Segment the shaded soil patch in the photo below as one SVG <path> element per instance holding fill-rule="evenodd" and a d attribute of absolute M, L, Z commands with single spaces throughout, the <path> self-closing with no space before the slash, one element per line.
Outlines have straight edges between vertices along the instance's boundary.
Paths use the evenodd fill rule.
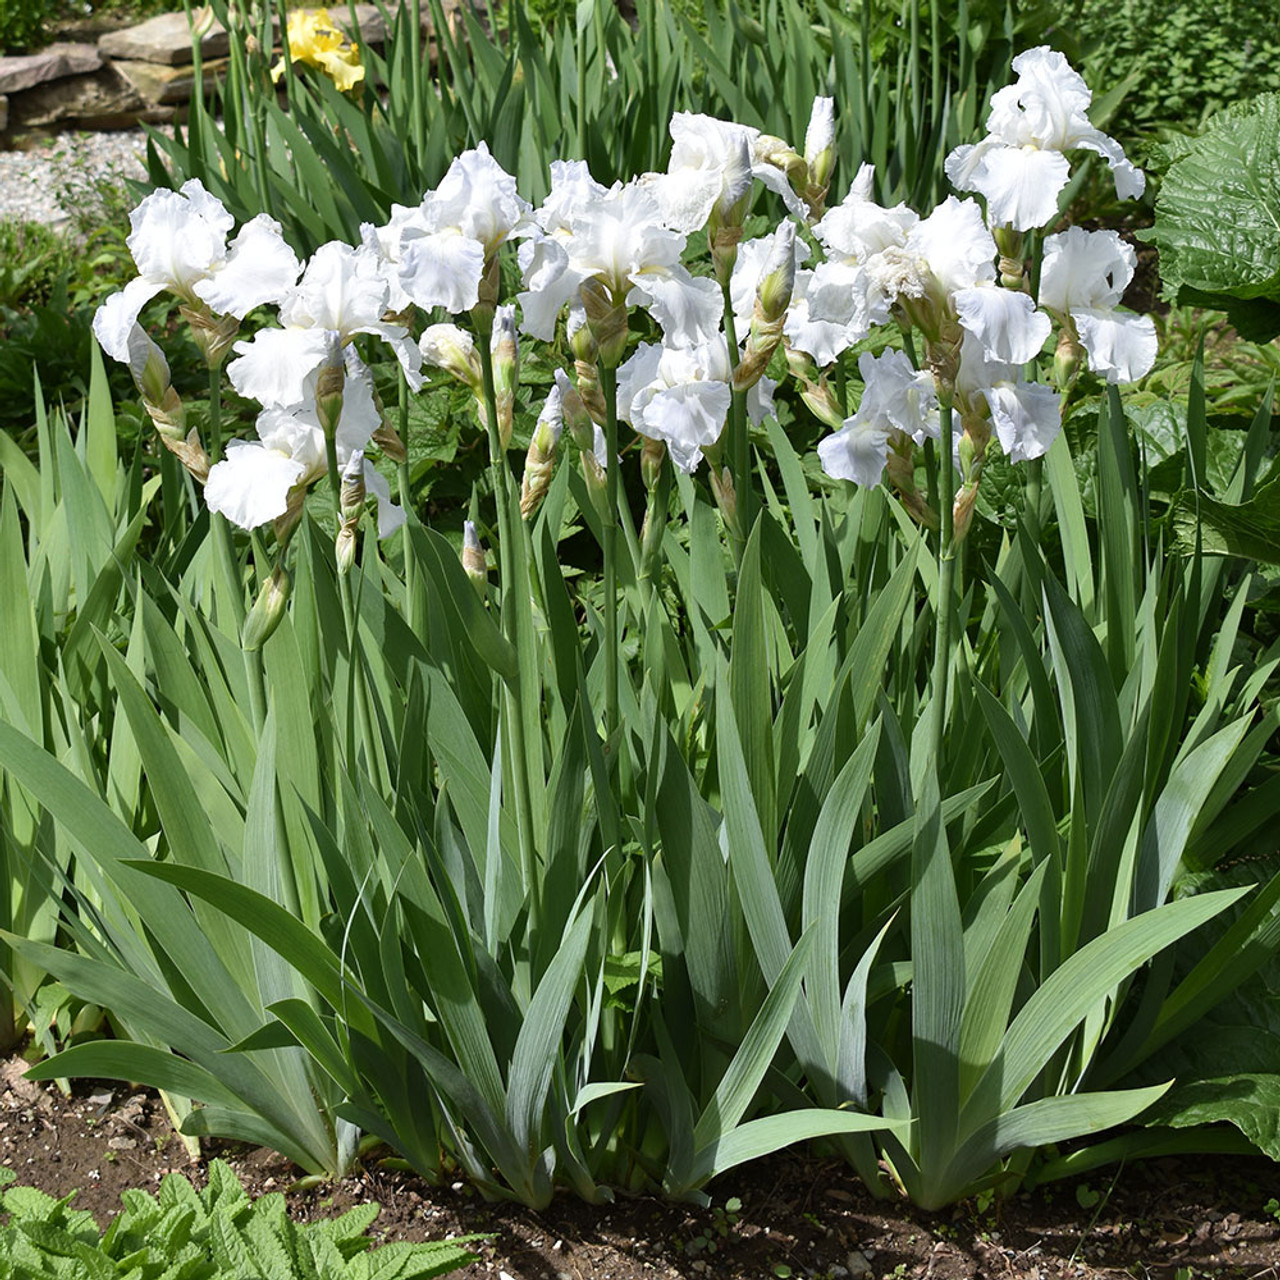
<path fill-rule="evenodd" d="M 422 1240 L 477 1231 L 493 1232 L 479 1263 L 458 1274 L 477 1279 L 506 1273 L 514 1280 L 652 1280 L 656 1277 L 744 1280 L 759 1277 L 927 1277 L 939 1280 L 1083 1280 L 1130 1275 L 1161 1280 L 1192 1280 L 1201 1276 L 1280 1279 L 1280 1224 L 1266 1206 L 1280 1191 L 1280 1169 L 1267 1160 L 1230 1157 L 1168 1159 L 1092 1175 L 979 1209 L 973 1201 L 936 1215 L 873 1199 L 840 1163 L 793 1152 L 733 1172 L 712 1186 L 713 1207 L 701 1211 L 647 1197 L 620 1197 L 616 1204 L 593 1208 L 565 1195 L 540 1214 L 508 1204 L 486 1204 L 461 1182 L 434 1188 L 412 1174 L 369 1166 L 334 1185 L 289 1195 L 292 1212 L 304 1221 L 375 1200 L 384 1208 L 371 1233 L 378 1240 Z M 26 1064 L 18 1057 L 0 1066 L 0 1162 L 13 1168 L 21 1182 L 60 1197 L 76 1190 L 75 1206 L 90 1210 L 105 1226 L 126 1187 L 154 1188 L 165 1173 L 175 1169 L 202 1183 L 204 1166 L 190 1164 L 157 1096 L 117 1084 L 77 1081 L 71 1097 L 21 1079 Z M 297 1170 L 270 1152 L 210 1143 L 210 1152 L 230 1161 L 251 1192 L 286 1190 Z"/>

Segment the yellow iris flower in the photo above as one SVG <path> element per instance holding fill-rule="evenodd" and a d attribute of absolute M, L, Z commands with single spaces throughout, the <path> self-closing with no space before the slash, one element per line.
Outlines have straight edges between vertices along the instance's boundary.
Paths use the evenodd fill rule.
<path fill-rule="evenodd" d="M 290 57 L 293 62 L 301 61 L 322 71 L 332 79 L 340 90 L 349 91 L 365 78 L 365 69 L 361 63 L 359 49 L 336 26 L 327 8 L 294 10 L 288 15 L 287 34 Z M 272 69 L 272 81 L 278 81 L 284 72 L 284 59 L 280 58 Z"/>

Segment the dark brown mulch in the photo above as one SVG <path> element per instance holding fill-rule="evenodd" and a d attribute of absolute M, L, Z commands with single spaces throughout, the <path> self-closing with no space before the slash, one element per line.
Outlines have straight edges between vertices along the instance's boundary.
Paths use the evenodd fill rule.
<path fill-rule="evenodd" d="M 384 1206 L 373 1232 L 383 1240 L 437 1238 L 474 1231 L 493 1232 L 481 1261 L 459 1275 L 520 1280 L 653 1280 L 664 1277 L 734 1280 L 761 1277 L 929 1277 L 938 1280 L 1088 1280 L 1129 1275 L 1160 1280 L 1190 1280 L 1194 1277 L 1280 1277 L 1280 1226 L 1265 1204 L 1280 1193 L 1280 1168 L 1259 1158 L 1181 1158 L 1102 1172 L 981 1209 L 971 1202 L 938 1215 L 872 1199 L 843 1165 L 798 1153 L 781 1155 L 728 1175 L 712 1188 L 713 1208 L 701 1211 L 647 1197 L 627 1197 L 610 1206 L 592 1207 L 565 1196 L 541 1213 L 506 1204 L 486 1204 L 461 1183 L 435 1189 L 413 1175 L 368 1167 L 331 1186 L 289 1196 L 299 1219 L 333 1214 L 372 1200 Z M 190 1165 L 156 1095 L 119 1085 L 78 1082 L 70 1098 L 22 1079 L 22 1059 L 0 1065 L 0 1161 L 14 1169 L 21 1181 L 58 1196 L 77 1191 L 75 1202 L 106 1224 L 127 1187 L 154 1188 L 164 1173 L 176 1169 L 201 1182 L 204 1167 Z M 252 1191 L 287 1190 L 297 1171 L 268 1152 L 226 1147 L 212 1152 L 228 1159 Z M 742 1201 L 739 1214 L 725 1212 L 733 1198 Z"/>

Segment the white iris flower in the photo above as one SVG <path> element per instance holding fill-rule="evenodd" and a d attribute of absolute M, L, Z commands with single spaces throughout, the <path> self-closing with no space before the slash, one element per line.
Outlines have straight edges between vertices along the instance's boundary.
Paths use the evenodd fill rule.
<path fill-rule="evenodd" d="M 731 403 L 731 369 L 727 345 L 721 334 L 697 346 L 642 344 L 618 370 L 618 415 L 640 434 L 666 443 L 674 465 L 691 474 L 702 460 L 704 449 L 715 444 L 723 430 Z M 759 423 L 772 409 L 772 383 L 765 378 L 747 393 L 746 407 L 751 420 Z"/>
<path fill-rule="evenodd" d="M 130 333 L 144 305 L 163 291 L 172 292 L 189 307 L 242 318 L 257 306 L 278 301 L 297 279 L 302 264 L 283 238 L 279 223 L 263 213 L 245 224 L 229 246 L 227 240 L 235 219 L 198 179 L 191 179 L 179 191 L 159 190 L 144 198 L 130 215 L 132 231 L 126 241 L 140 274 L 104 303 L 94 325 L 101 347 L 116 360 L 127 363 Z"/>
<path fill-rule="evenodd" d="M 653 192 L 638 181 L 605 189 L 590 180 L 584 169 L 567 165 L 552 169 L 553 190 L 537 216 L 543 235 L 522 248 L 520 259 L 527 289 L 519 295 L 525 333 L 550 341 L 561 308 L 575 300 L 584 282 L 597 280 L 617 302 L 646 307 L 660 324 L 668 345 L 695 346 L 709 340 L 718 330 L 722 308 L 721 292 L 713 280 L 693 277 L 680 262 L 687 238 L 665 225 L 662 210 Z"/>
<path fill-rule="evenodd" d="M 1060 318 L 1060 322 L 1073 328 L 1088 355 L 1089 368 L 1111 383 L 1130 383 L 1144 376 L 1153 366 L 1157 352 L 1157 338 L 1153 318 L 1115 310 L 1133 276 L 1136 264 L 1136 253 L 1114 230 L 1090 231 L 1075 227 L 1045 240 L 1039 292 L 1040 305 Z"/>
<path fill-rule="evenodd" d="M 391 305 L 402 310 L 404 297 L 426 309 L 439 306 L 456 315 L 476 307 L 484 274 L 502 243 L 532 233 L 531 206 L 518 194 L 515 179 L 496 162 L 483 142 L 455 158 L 438 187 L 425 195 L 416 210 L 395 205 L 390 223 L 382 229 L 361 228 L 365 243 L 378 248 L 394 280 Z"/>
<path fill-rule="evenodd" d="M 818 443 L 818 452 L 824 471 L 833 478 L 850 480 L 864 487 L 875 487 L 883 475 L 892 443 L 904 444 L 907 438 L 918 444 L 939 435 L 939 408 L 932 377 L 927 371 L 917 371 L 904 353 L 890 349 L 877 358 L 866 352 L 859 358 L 859 370 L 865 386 L 857 412 L 845 421 L 843 427 Z"/>
<path fill-rule="evenodd" d="M 260 330 L 251 341 L 236 342 L 234 349 L 240 356 L 228 366 L 228 374 L 237 392 L 268 406 L 292 406 L 304 401 L 304 384 L 320 367 L 335 360 L 335 349 L 345 348 L 357 333 L 379 336 L 392 347 L 414 389 L 420 386 L 420 354 L 405 328 L 382 320 L 388 308 L 389 287 L 373 251 L 367 247 L 353 248 L 336 240 L 317 249 L 298 284 L 285 295 L 278 312 L 282 327 Z"/>
<path fill-rule="evenodd" d="M 1046 225 L 1057 216 L 1059 198 L 1069 179 L 1069 165 L 1064 152 L 1083 148 L 1101 154 L 1110 164 L 1118 197 L 1139 198 L 1145 189 L 1145 176 L 1130 163 L 1116 141 L 1093 126 L 1087 115 L 1092 93 L 1060 52 L 1042 45 L 1017 55 L 1011 64 L 1019 79 L 995 93 L 987 122 L 988 136 L 978 143 L 958 147 L 946 158 L 946 175 L 959 190 L 978 191 L 987 199 L 989 220 L 992 226 L 1009 225 L 1021 232 Z"/>
<path fill-rule="evenodd" d="M 326 441 L 314 400 L 318 369 L 304 379 L 303 394 L 295 404 L 267 406 L 256 419 L 257 441 L 232 440 L 227 446 L 225 459 L 211 468 L 204 493 L 208 506 L 241 528 L 252 529 L 285 516 L 307 487 L 327 471 Z M 335 434 L 338 463 L 344 469 L 355 454 L 361 454 L 382 421 L 374 400 L 371 377 L 353 352 L 348 352 L 342 408 Z M 391 503 L 389 485 L 366 459 L 363 464 L 366 487 L 378 500 L 379 536 L 386 537 L 404 521 L 404 511 Z"/>

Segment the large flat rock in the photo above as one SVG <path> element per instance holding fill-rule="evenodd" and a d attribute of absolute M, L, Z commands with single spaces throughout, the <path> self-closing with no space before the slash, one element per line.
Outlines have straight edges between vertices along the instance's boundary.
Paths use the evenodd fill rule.
<path fill-rule="evenodd" d="M 192 62 L 192 35 L 185 13 L 176 12 L 158 15 L 135 26 L 103 34 L 98 40 L 98 49 L 103 56 L 111 59 L 144 61 L 172 65 L 180 65 Z M 224 28 L 215 21 L 211 29 L 201 42 L 202 56 L 209 58 L 225 56 L 229 51 L 229 38 Z"/>
<path fill-rule="evenodd" d="M 95 72 L 102 66 L 102 58 L 95 44 L 59 42 L 31 55 L 0 57 L 0 93 L 12 93 L 32 88 L 36 85 L 67 77 Z"/>
<path fill-rule="evenodd" d="M 16 131 L 32 128 L 55 127 L 117 127 L 134 121 L 149 107 L 134 88 L 109 66 L 92 73 L 38 85 L 10 97 L 9 127 Z"/>
<path fill-rule="evenodd" d="M 153 106 L 181 104 L 190 101 L 194 88 L 194 72 L 191 66 L 172 66 L 144 61 L 118 60 L 112 63 L 114 70 L 133 86 L 144 101 Z M 206 96 L 212 93 L 216 84 L 222 82 L 229 59 L 213 59 L 203 63 L 203 85 Z"/>
<path fill-rule="evenodd" d="M 99 38 L 98 49 L 104 57 L 116 60 L 147 62 L 171 66 L 188 65 L 192 60 L 192 40 L 185 13 L 170 13 L 156 16 L 132 27 L 104 34 Z M 361 42 L 379 46 L 385 42 L 386 27 L 381 13 L 375 4 L 364 3 L 354 6 Z M 215 22 L 201 43 L 202 57 L 219 58 L 229 53 L 229 37 L 221 24 Z M 343 4 L 330 7 L 331 16 L 338 27 L 350 35 L 352 30 L 350 9 Z M 458 0 L 446 0 L 445 11 L 457 8 Z M 423 30 L 430 30 L 425 4 L 423 10 Z"/>

